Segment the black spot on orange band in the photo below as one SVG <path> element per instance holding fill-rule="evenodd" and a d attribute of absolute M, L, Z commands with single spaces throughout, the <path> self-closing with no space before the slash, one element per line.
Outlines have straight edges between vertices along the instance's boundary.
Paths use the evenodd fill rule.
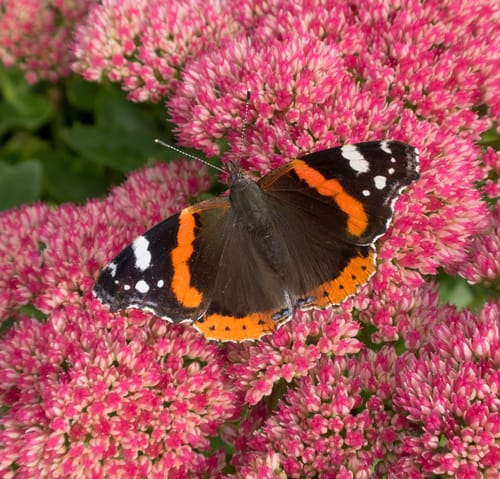
<path fill-rule="evenodd" d="M 207 314 L 202 322 L 195 322 L 194 325 L 206 338 L 224 341 L 239 341 L 253 339 L 257 339 L 263 335 L 271 333 L 277 328 L 280 323 L 271 319 L 275 313 L 276 312 L 253 313 L 240 318 L 216 313 Z"/>
<path fill-rule="evenodd" d="M 347 265 L 341 272 L 339 276 L 332 280 L 321 285 L 307 295 L 316 298 L 308 305 L 315 307 L 326 307 L 332 304 L 340 304 L 348 297 L 356 293 L 357 289 L 362 285 L 366 283 L 375 270 L 374 255 L 374 251 L 370 249 L 367 256 L 360 255 L 351 259 Z"/>

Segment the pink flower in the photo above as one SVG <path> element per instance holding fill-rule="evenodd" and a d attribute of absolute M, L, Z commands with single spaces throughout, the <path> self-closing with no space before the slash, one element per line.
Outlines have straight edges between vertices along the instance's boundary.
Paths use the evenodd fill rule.
<path fill-rule="evenodd" d="M 239 444 L 233 460 L 236 470 L 235 478 L 255 477 L 256 471 L 266 470 L 263 465 L 272 457 L 276 464 L 276 470 L 283 471 L 283 477 L 351 477 L 370 478 L 375 465 L 386 458 L 397 436 L 391 423 L 391 414 L 386 412 L 383 401 L 389 400 L 393 385 L 392 366 L 397 358 L 393 351 L 386 350 L 377 355 L 367 351 L 351 357 L 328 358 L 324 356 L 304 376 L 295 378 L 292 387 L 280 395 L 272 414 L 248 428 L 246 441 Z"/>
<path fill-rule="evenodd" d="M 287 477 L 282 467 L 280 456 L 274 452 L 269 452 L 262 456 L 252 456 L 247 463 L 243 465 L 237 477 L 243 477 L 247 479 L 284 479 Z"/>
<path fill-rule="evenodd" d="M 391 477 L 412 477 L 419 472 L 425 477 L 443 474 L 448 476 L 465 478 L 481 476 L 494 478 L 500 467 L 500 448 L 497 441 L 500 436 L 499 392 L 500 386 L 500 303 L 490 303 L 485 305 L 478 318 L 469 313 L 458 313 L 450 308 L 443 310 L 441 323 L 435 327 L 428 344 L 417 358 L 413 353 L 404 355 L 395 371 L 397 383 L 394 405 L 402 427 L 400 433 L 401 443 Z"/>
<path fill-rule="evenodd" d="M 485 177 L 488 178 L 484 185 L 484 191 L 486 196 L 494 200 L 500 198 L 500 186 L 497 180 L 500 176 L 500 152 L 496 151 L 492 148 L 487 148 L 481 158 L 484 165 L 484 169 Z"/>
<path fill-rule="evenodd" d="M 383 118 L 389 123 L 395 110 L 400 109 L 405 102 L 413 105 L 420 117 L 439 124 L 446 123 L 452 131 L 475 138 L 492 123 L 487 116 L 481 118 L 472 110 L 485 101 L 492 111 L 498 110 L 497 80 L 500 71 L 490 45 L 498 45 L 500 25 L 496 20 L 494 6 L 486 4 L 471 4 L 458 0 L 444 2 L 407 2 L 403 8 L 380 1 L 354 3 L 317 1 L 297 3 L 276 0 L 252 2 L 244 8 L 233 8 L 235 16 L 252 34 L 234 38 L 216 49 L 201 55 L 184 70 L 180 88 L 169 103 L 183 141 L 214 155 L 222 131 L 233 129 L 229 119 L 240 120 L 240 109 L 234 99 L 243 98 L 247 88 L 251 88 L 255 113 L 255 143 L 276 143 L 264 153 L 277 152 L 289 157 L 302 150 L 340 140 L 352 141 L 366 137 L 366 131 L 338 131 L 335 136 L 335 119 L 349 123 L 351 115 L 357 119 L 357 127 L 376 133 L 379 121 L 370 124 L 384 105 Z M 296 139 L 290 126 L 296 126 L 298 136 L 306 129 L 317 133 L 293 150 L 285 144 Z M 308 95 L 305 111 L 309 112 L 309 122 L 300 122 L 301 100 Z M 218 88 L 196 88 L 201 77 Z M 259 166 L 258 151 L 249 150 L 253 166 Z M 310 124 L 317 108 L 319 125 Z M 264 131 L 273 125 L 282 135 Z M 380 107 L 372 104 L 377 96 L 382 100 Z M 274 110 L 271 126 L 266 124 Z M 387 98 L 391 99 L 390 105 L 384 104 Z M 334 106 L 329 108 L 328 97 Z M 293 56 L 298 49 L 302 54 Z M 286 115 L 278 114 L 285 109 Z"/>
<path fill-rule="evenodd" d="M 485 286 L 494 288 L 500 277 L 500 207 L 498 204 L 496 208 L 489 217 L 490 224 L 488 229 L 482 235 L 475 237 L 470 249 L 470 261 L 463 264 L 460 269 L 460 273 L 471 282 L 482 282 Z"/>
<path fill-rule="evenodd" d="M 278 330 L 272 336 L 264 337 L 261 341 L 248 345 L 228 345 L 229 360 L 233 363 L 230 373 L 239 389 L 245 392 L 245 402 L 253 406 L 273 392 L 273 388 L 283 381 L 289 383 L 308 374 L 308 371 L 316 366 L 322 355 L 331 355 L 342 356 L 358 352 L 362 346 L 360 342 L 353 337 L 359 332 L 359 325 L 353 321 L 349 313 L 334 314 L 331 310 L 319 311 L 298 312 L 294 320 Z"/>
<path fill-rule="evenodd" d="M 250 88 L 250 114 L 245 153 L 245 166 L 262 173 L 301 153 L 337 144 L 340 139 L 350 142 L 365 140 L 370 129 L 379 135 L 395 121 L 399 105 L 386 103 L 385 99 L 363 90 L 349 71 L 340 49 L 335 45 L 329 45 L 314 37 L 303 35 L 281 41 L 274 39 L 253 39 L 243 36 L 227 42 L 221 47 L 200 55 L 185 68 L 180 86 L 168 104 L 182 143 L 202 150 L 211 155 L 220 153 L 219 142 L 227 138 L 233 150 L 229 157 L 239 150 L 245 98 Z M 199 89 L 199 78 L 207 79 L 209 88 Z M 215 89 L 209 85 L 221 85 Z"/>
<path fill-rule="evenodd" d="M 192 329 L 172 326 L 160 320 L 152 320 L 141 313 L 132 313 L 127 316 L 113 316 L 101 307 L 87 293 L 79 306 L 63 306 L 48 316 L 48 323 L 42 324 L 25 318 L 3 338 L 0 354 L 0 398 L 7 409 L 0 420 L 0 441 L 3 445 L 0 472 L 3 478 L 16 469 L 16 477 L 163 477 L 176 478 L 195 473 L 210 473 L 216 453 L 209 459 L 203 453 L 211 450 L 209 436 L 215 435 L 219 424 L 232 418 L 238 413 L 236 397 L 230 383 L 225 380 L 222 351 L 214 344 L 210 345 Z"/>
<path fill-rule="evenodd" d="M 41 288 L 41 280 L 39 272 L 42 266 L 42 261 L 39 254 L 45 246 L 38 238 L 37 230 L 46 220 L 50 214 L 50 210 L 47 205 L 35 204 L 34 205 L 9 212 L 0 214 L 0 262 L 3 273 L 0 277 L 0 321 L 2 322 L 11 314 L 34 298 Z"/>
<path fill-rule="evenodd" d="M 493 4 L 486 2 L 472 4 L 464 0 L 433 1 L 424 3 L 413 0 L 404 4 L 404 8 L 378 0 L 372 2 L 369 9 L 363 1 L 355 4 L 365 32 L 369 35 L 368 49 L 361 51 L 357 63 L 363 78 L 376 82 L 383 81 L 389 89 L 391 98 L 400 98 L 414 106 L 416 114 L 430 121 L 447 125 L 454 131 L 466 136 L 474 132 L 476 136 L 487 128 L 488 117 L 481 118 L 472 110 L 482 102 L 492 112 L 498 110 L 498 96 L 491 98 L 497 89 L 490 79 L 499 78 L 498 61 L 491 54 L 491 45 L 500 46 L 500 23 L 495 20 L 495 8 Z M 390 68 L 392 74 L 383 78 L 377 72 L 381 67 Z"/>
<path fill-rule="evenodd" d="M 287 390 L 277 384 L 273 390 L 274 399 L 260 404 L 267 404 L 267 410 L 250 416 L 241 425 L 233 462 L 236 472 L 232 478 L 254 477 L 256 470 L 266 470 L 263 465 L 273 457 L 279 470 L 289 477 L 360 477 L 422 478 L 442 474 L 452 477 L 494 477 L 500 466 L 500 450 L 497 443 L 500 432 L 500 423 L 498 391 L 500 384 L 500 303 L 488 303 L 478 317 L 468 313 L 458 313 L 451 307 L 438 308 L 438 319 L 427 336 L 425 346 L 418 355 L 408 352 L 399 358 L 394 347 L 385 346 L 378 352 L 364 350 L 357 354 L 334 358 L 323 357 L 304 375 L 295 377 Z M 420 318 L 423 322 L 429 319 L 422 314 Z"/>
<path fill-rule="evenodd" d="M 46 79 L 54 81 L 71 73 L 70 64 L 73 58 L 67 47 L 72 35 L 75 24 L 81 20 L 94 0 L 86 0 L 75 2 L 71 0 L 23 0 L 19 1 L 5 0 L 0 3 L 0 60 L 7 66 L 15 66 L 24 71 L 28 81 L 33 83 L 41 79 Z"/>
<path fill-rule="evenodd" d="M 73 49 L 77 61 L 73 65 L 74 70 L 80 73 L 88 80 L 98 80 L 105 76 L 116 82 L 122 82 L 123 88 L 129 92 L 129 99 L 136 101 L 158 101 L 171 91 L 179 71 L 192 56 L 218 42 L 238 26 L 231 19 L 225 2 L 192 0 L 188 2 L 166 1 L 151 1 L 109 0 L 94 6 L 84 23 L 78 28 Z"/>

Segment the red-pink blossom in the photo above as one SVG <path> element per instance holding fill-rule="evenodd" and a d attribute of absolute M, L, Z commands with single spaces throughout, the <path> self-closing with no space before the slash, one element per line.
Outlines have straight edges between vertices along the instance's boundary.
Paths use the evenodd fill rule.
<path fill-rule="evenodd" d="M 42 264 L 40 253 L 45 246 L 38 238 L 36 231 L 43 224 L 50 214 L 50 208 L 46 205 L 34 204 L 27 207 L 0 214 L 0 262 L 3 272 L 0 276 L 0 321 L 2 322 L 19 308 L 34 299 L 41 288 L 41 279 L 39 274 Z"/>
<path fill-rule="evenodd" d="M 384 400 L 389 405 L 394 385 L 394 367 L 397 357 L 392 349 L 387 348 L 378 354 L 366 350 L 356 355 L 333 358 L 323 357 L 305 375 L 295 377 L 290 388 L 285 391 L 277 389 L 273 414 L 262 415 L 257 421 L 251 417 L 243 423 L 241 431 L 244 435 L 237 444 L 237 449 L 233 461 L 237 471 L 233 478 L 255 477 L 259 470 L 268 472 L 267 465 L 272 459 L 278 471 L 283 471 L 284 477 L 298 478 L 303 477 L 352 477 L 367 478 L 374 477 L 374 470 L 381 472 L 384 461 L 390 458 L 397 438 L 397 431 L 391 423 L 393 414 L 384 407 Z"/>
<path fill-rule="evenodd" d="M 363 89 L 351 73 L 340 49 L 308 35 L 298 36 L 282 41 L 274 39 L 255 39 L 242 35 L 233 40 L 225 42 L 222 47 L 201 54 L 185 68 L 181 83 L 168 104 L 174 122 L 177 126 L 180 141 L 212 155 L 219 154 L 221 138 L 229 141 L 233 151 L 226 158 L 239 150 L 244 107 L 247 90 L 251 91 L 244 166 L 262 173 L 299 154 L 334 145 L 340 141 L 352 142 L 361 141 L 370 134 L 379 136 L 395 122 L 400 105 Z M 217 87 L 199 88 L 200 77 Z"/>
<path fill-rule="evenodd" d="M 243 477 L 247 479 L 283 479 L 287 476 L 281 465 L 281 459 L 280 455 L 274 452 L 269 452 L 261 456 L 256 455 L 248 458 L 248 462 L 242 465 L 242 466 L 237 477 Z"/>
<path fill-rule="evenodd" d="M 219 424 L 234 418 L 238 411 L 238 403 L 230 382 L 225 380 L 223 353 L 215 344 L 209 345 L 192 329 L 169 326 L 164 321 L 151 319 L 140 313 L 114 317 L 87 294 L 78 305 L 62 306 L 50 315 L 44 324 L 24 317 L 3 339 L 0 354 L 0 398 L 5 409 L 0 422 L 0 442 L 2 446 L 0 473 L 3 477 L 34 477 L 73 478 L 80 477 L 179 478 L 194 474 L 210 473 L 214 465 L 213 460 L 221 452 L 213 451 L 208 458 L 205 453 L 211 450 L 210 436 L 216 435 Z"/>
<path fill-rule="evenodd" d="M 238 344 L 228 345 L 228 356 L 231 363 L 230 373 L 239 389 L 245 392 L 245 401 L 251 405 L 255 405 L 265 397 L 270 395 L 277 384 L 283 380 L 289 383 L 296 379 L 306 375 L 318 362 L 323 355 L 331 355 L 342 356 L 356 353 L 361 349 L 362 345 L 355 337 L 359 330 L 359 326 L 347 311 L 336 315 L 332 310 L 298 312 L 295 318 L 270 336 L 250 345 Z"/>
<path fill-rule="evenodd" d="M 70 65 L 73 57 L 68 45 L 71 40 L 75 25 L 84 18 L 89 7 L 96 0 L 83 0 L 76 2 L 72 0 L 2 0 L 0 4 L 0 60 L 7 66 L 15 66 L 25 72 L 25 76 L 29 82 L 33 83 L 41 79 L 56 80 L 71 73 Z"/>
<path fill-rule="evenodd" d="M 185 204 L 188 197 L 207 185 L 206 171 L 193 163 L 179 162 L 156 166 L 131 175 L 127 183 L 114 189 L 108 198 L 79 207 L 64 205 L 52 210 L 38 205 L 13 210 L 0 215 L 2 241 L 0 264 L 9 275 L 2 284 L 2 317 L 16 319 L 15 324 L 2 337 L 0 351 L 0 401 L 4 409 L 0 421 L 0 443 L 2 447 L 0 473 L 1 477 L 127 477 L 178 478 L 193 474 L 215 474 L 224 464 L 224 451 L 213 449 L 209 437 L 217 435 L 217 426 L 236 417 L 239 407 L 238 394 L 224 371 L 225 354 L 216 344 L 209 345 L 193 328 L 174 326 L 137 311 L 114 315 L 91 296 L 92 279 L 98 268 L 140 231 Z M 44 320 L 37 320 L 22 313 L 36 311 L 46 314 Z"/>
<path fill-rule="evenodd" d="M 442 309 L 441 322 L 434 328 L 428 343 L 418 355 L 408 353 L 402 357 L 396 371 L 396 386 L 394 398 L 395 411 L 400 417 L 400 445 L 390 477 L 409 478 L 420 473 L 424 477 L 439 475 L 464 478 L 475 477 L 497 477 L 500 466 L 500 448 L 497 441 L 500 436 L 500 303 L 486 303 L 478 318 L 468 312 L 458 313 L 452 308 Z"/>
<path fill-rule="evenodd" d="M 470 248 L 470 261 L 463 264 L 460 269 L 460 274 L 473 283 L 482 282 L 485 286 L 495 288 L 500 279 L 500 207 L 498 204 L 488 217 L 489 221 L 489 226 L 483 234 L 475 237 Z"/>
<path fill-rule="evenodd" d="M 220 41 L 238 27 L 232 19 L 226 6 L 220 0 L 210 1 L 191 0 L 187 2 L 152 0 L 154 1 L 108 0 L 94 6 L 90 11 L 86 19 L 77 29 L 73 51 L 77 60 L 73 65 L 74 70 L 80 73 L 88 80 L 98 80 L 104 77 L 116 82 L 121 82 L 124 89 L 129 92 L 128 98 L 134 101 L 158 101 L 171 91 L 179 72 L 190 58 Z"/>

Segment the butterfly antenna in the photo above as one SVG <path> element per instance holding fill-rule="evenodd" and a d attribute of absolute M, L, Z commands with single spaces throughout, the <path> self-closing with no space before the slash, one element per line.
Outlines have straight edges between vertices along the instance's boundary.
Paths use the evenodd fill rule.
<path fill-rule="evenodd" d="M 248 88 L 246 98 L 245 111 L 243 120 L 243 124 L 241 132 L 240 142 L 240 146 L 238 156 L 238 164 L 240 163 L 243 152 L 243 148 L 246 138 L 246 130 L 248 122 L 249 103 L 251 91 Z"/>
<path fill-rule="evenodd" d="M 225 170 L 201 158 L 181 150 L 167 143 L 166 143 L 159 139 L 155 139 L 155 142 L 180 154 L 190 158 L 201 162 L 206 165 L 219 171 L 220 172 L 225 173 Z"/>

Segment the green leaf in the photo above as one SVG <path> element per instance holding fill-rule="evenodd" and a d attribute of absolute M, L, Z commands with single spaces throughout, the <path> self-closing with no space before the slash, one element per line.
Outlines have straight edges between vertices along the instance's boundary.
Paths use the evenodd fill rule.
<path fill-rule="evenodd" d="M 498 125 L 494 124 L 489 130 L 487 130 L 481 134 L 481 139 L 480 143 L 484 146 L 488 146 L 492 147 L 496 149 L 500 149 L 500 135 L 497 131 Z"/>
<path fill-rule="evenodd" d="M 138 150 L 133 142 L 133 137 L 123 132 L 119 133 L 108 131 L 97 127 L 79 124 L 75 124 L 73 127 L 61 129 L 60 134 L 65 143 L 84 157 L 98 165 L 110 167 L 124 173 L 142 166 L 146 160 L 142 152 Z"/>
<path fill-rule="evenodd" d="M 17 131 L 3 144 L 0 150 L 0 162 L 4 161 L 10 164 L 18 163 L 22 161 L 29 160 L 38 157 L 39 152 L 46 150 L 50 146 L 47 141 L 42 139 L 34 133 L 30 133 L 25 131 Z"/>
<path fill-rule="evenodd" d="M 66 91 L 67 98 L 70 105 L 75 108 L 84 111 L 94 111 L 96 104 L 96 99 L 102 87 L 98 83 L 85 81 L 81 76 L 73 76 L 68 79 L 66 85 L 67 86 Z"/>
<path fill-rule="evenodd" d="M 51 199 L 60 202 L 64 202 L 69 201 L 82 204 L 90 197 L 104 196 L 109 190 L 109 175 L 105 175 L 104 170 L 98 168 L 95 164 L 80 157 L 76 157 L 65 151 L 59 151 L 49 150 L 40 154 L 39 157 L 42 161 L 44 166 L 44 185 L 45 191 L 49 194 Z M 123 175 L 113 179 L 118 182 L 123 180 Z"/>
<path fill-rule="evenodd" d="M 471 284 L 461 277 L 450 276 L 441 271 L 438 276 L 440 303 L 444 304 L 448 303 L 453 305 L 460 310 L 467 308 L 476 311 L 480 311 L 485 302 L 491 298 L 498 297 L 498 294 L 492 289 L 481 284 Z"/>
<path fill-rule="evenodd" d="M 29 160 L 14 165 L 10 165 L 3 162 L 0 165 L 0 210 L 4 210 L 18 206 L 24 203 L 29 203 L 39 199 L 42 185 L 42 167 L 39 161 L 35 160 Z"/>
<path fill-rule="evenodd" d="M 22 76 L 21 72 L 0 68 L 0 136 L 11 130 L 18 128 L 22 128 L 30 130 L 35 130 L 47 122 L 53 114 L 53 109 L 51 104 L 46 97 L 36 94 L 27 83 Z"/>
<path fill-rule="evenodd" d="M 105 166 L 124 173 L 142 166 L 158 153 L 158 147 L 153 140 L 163 134 L 156 106 L 148 106 L 132 103 L 127 100 L 124 94 L 109 86 L 104 85 L 95 98 L 95 123 L 92 125 L 76 122 L 70 127 L 60 129 L 60 136 L 67 145 L 84 157 L 100 166 Z"/>
<path fill-rule="evenodd" d="M 128 101 L 122 92 L 109 89 L 101 89 L 96 99 L 96 109 L 95 113 L 96 123 L 102 127 L 104 127 L 111 131 L 126 131 L 130 133 L 135 133 L 139 131 L 150 131 L 155 129 L 155 124 L 151 116 L 147 113 L 142 105 Z"/>

